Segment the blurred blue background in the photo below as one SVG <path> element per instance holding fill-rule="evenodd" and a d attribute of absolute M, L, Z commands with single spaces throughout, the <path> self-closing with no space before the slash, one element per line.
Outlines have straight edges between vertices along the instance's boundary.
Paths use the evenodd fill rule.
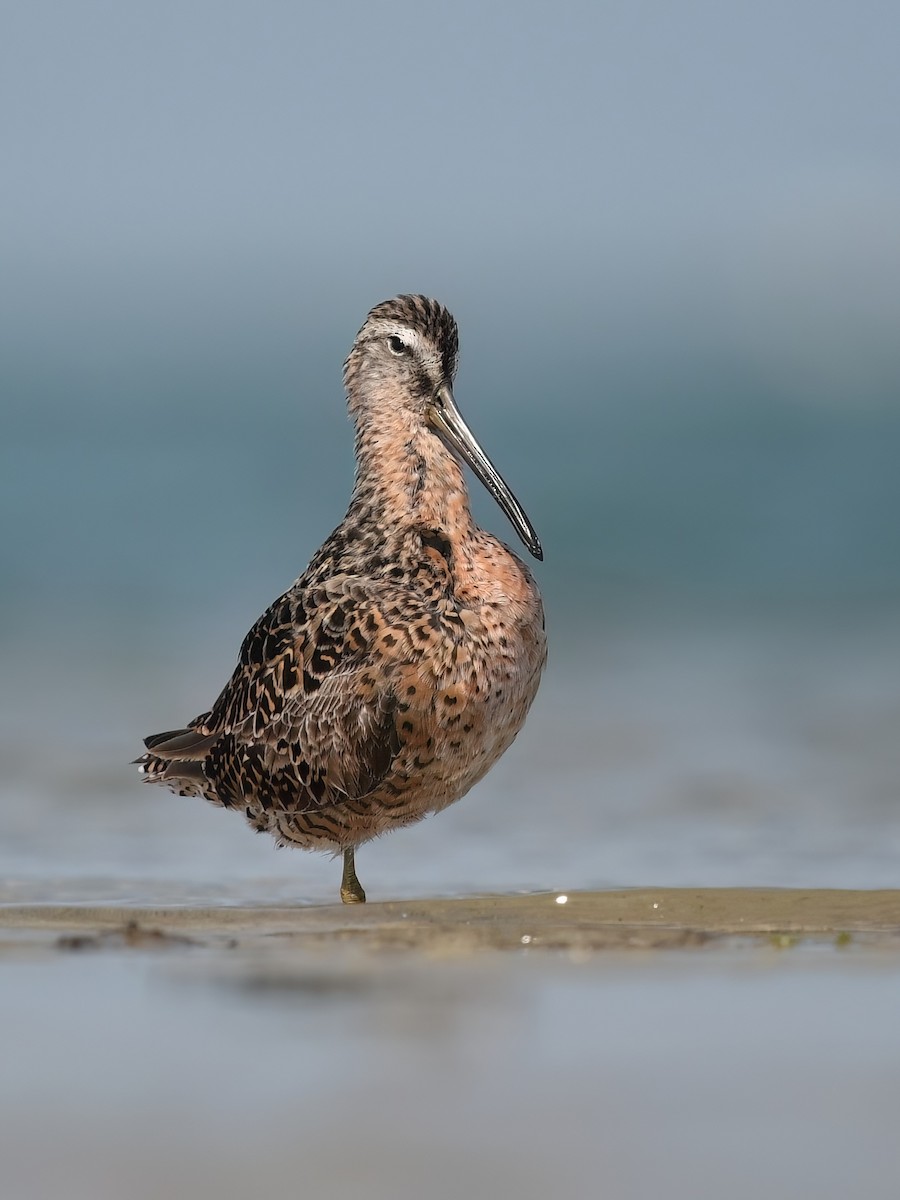
<path fill-rule="evenodd" d="M 344 512 L 353 469 L 339 368 L 368 307 L 399 291 L 423 291 L 445 301 L 460 321 L 463 358 L 456 393 L 473 428 L 519 495 L 542 538 L 552 665 L 528 729 L 506 762 L 459 808 L 366 852 L 365 882 L 386 893 L 616 883 L 897 883 L 900 686 L 900 219 L 900 14 L 888 3 L 495 3 L 418 4 L 32 3 L 3 5 L 0 68 L 2 162 L 0 320 L 3 707 L 0 875 L 12 893 L 51 876 L 70 889 L 121 878 L 242 887 L 246 894 L 332 895 L 335 867 L 310 857 L 272 857 L 271 845 L 205 805 L 138 788 L 125 767 L 146 733 L 177 725 L 207 706 L 229 674 L 244 629 L 293 578 Z M 479 519 L 506 538 L 514 537 L 486 496 L 474 498 Z"/>

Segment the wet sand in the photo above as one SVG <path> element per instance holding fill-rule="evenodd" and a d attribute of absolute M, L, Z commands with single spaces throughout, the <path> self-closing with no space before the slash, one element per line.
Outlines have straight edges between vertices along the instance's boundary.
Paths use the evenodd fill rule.
<path fill-rule="evenodd" d="M 161 946 L 166 943 L 244 946 L 275 937 L 296 948 L 352 945 L 371 949 L 408 949 L 432 953 L 441 951 L 546 949 L 597 952 L 610 949 L 726 945 L 736 937 L 791 942 L 803 940 L 830 941 L 843 946 L 852 940 L 900 951 L 900 890 L 708 889 L 644 889 L 380 902 L 357 906 L 316 906 L 138 907 L 75 905 L 10 905 L 0 907 L 0 937 L 7 932 L 6 945 L 53 938 L 63 948 Z"/>

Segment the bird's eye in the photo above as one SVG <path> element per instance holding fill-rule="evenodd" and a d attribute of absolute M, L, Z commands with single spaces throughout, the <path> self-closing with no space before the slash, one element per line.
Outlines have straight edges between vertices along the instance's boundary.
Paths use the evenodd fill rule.
<path fill-rule="evenodd" d="M 408 353 L 408 348 L 401 338 L 395 335 L 391 335 L 388 339 L 388 344 L 392 353 L 398 356 L 404 355 Z"/>

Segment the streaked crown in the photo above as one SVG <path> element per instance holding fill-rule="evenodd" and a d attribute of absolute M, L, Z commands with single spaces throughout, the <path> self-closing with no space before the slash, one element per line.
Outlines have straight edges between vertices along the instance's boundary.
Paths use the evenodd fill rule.
<path fill-rule="evenodd" d="M 457 324 L 451 313 L 436 300 L 420 295 L 399 295 L 372 308 L 358 334 L 345 367 L 345 381 L 352 376 L 358 359 L 370 348 L 374 349 L 377 344 L 387 345 L 398 357 L 407 356 L 430 368 L 430 372 L 440 376 L 434 382 L 453 381 L 457 369 L 459 344 Z"/>

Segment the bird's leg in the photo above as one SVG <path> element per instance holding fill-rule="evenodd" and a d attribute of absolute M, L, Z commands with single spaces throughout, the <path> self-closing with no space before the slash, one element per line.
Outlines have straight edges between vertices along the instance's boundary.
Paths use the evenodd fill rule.
<path fill-rule="evenodd" d="M 366 903 L 366 895 L 356 875 L 354 859 L 354 847 L 347 847 L 343 853 L 343 872 L 340 892 L 342 902 L 346 904 Z"/>

